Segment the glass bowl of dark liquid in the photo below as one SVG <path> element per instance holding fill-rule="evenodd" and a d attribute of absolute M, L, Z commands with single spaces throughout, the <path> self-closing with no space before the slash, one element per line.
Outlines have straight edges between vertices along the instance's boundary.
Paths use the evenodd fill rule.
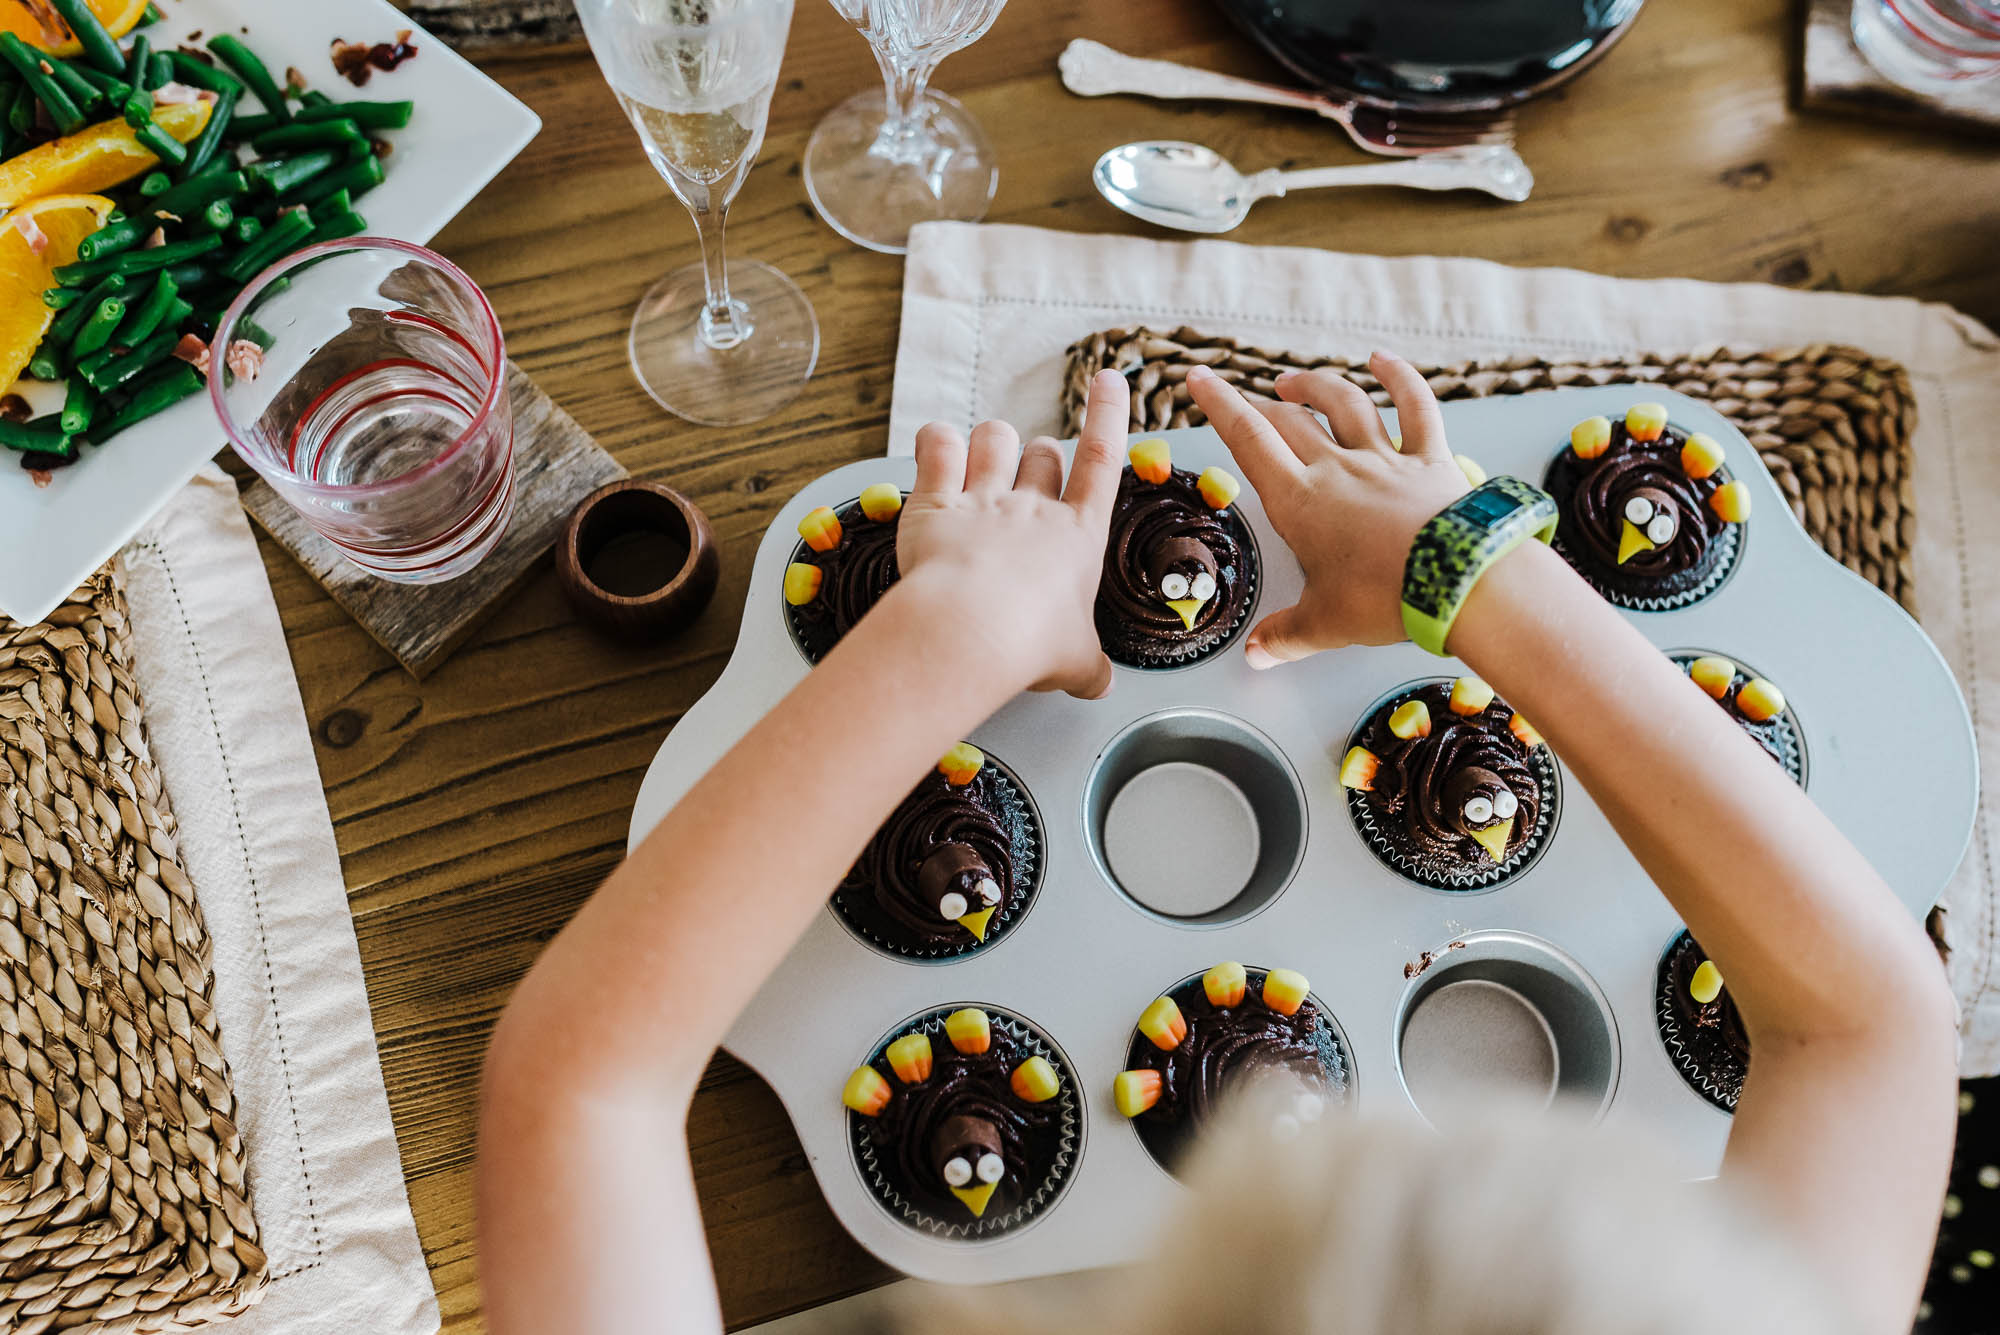
<path fill-rule="evenodd" d="M 1283 65 L 1305 80 L 1328 91 L 1378 104 L 1439 111 L 1492 109 L 1522 101 L 1568 80 L 1592 64 L 1635 20 L 1643 0 L 1215 0 L 1226 15 Z"/>

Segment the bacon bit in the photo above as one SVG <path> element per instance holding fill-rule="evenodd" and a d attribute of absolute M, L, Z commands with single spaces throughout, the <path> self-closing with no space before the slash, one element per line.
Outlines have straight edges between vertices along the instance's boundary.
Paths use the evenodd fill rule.
<path fill-rule="evenodd" d="M 156 227 L 141 245 L 141 249 L 150 249 L 162 247 L 167 243 L 163 227 Z"/>
<path fill-rule="evenodd" d="M 201 91 L 189 85 L 178 82 L 169 82 L 160 86 L 154 90 L 154 105 L 183 105 L 190 104 L 198 100 Z"/>
<path fill-rule="evenodd" d="M 49 244 L 49 239 L 31 215 L 21 214 L 16 216 L 11 220 L 14 228 L 22 237 L 33 254 L 40 255 L 46 252 Z"/>
<path fill-rule="evenodd" d="M 197 335 L 186 332 L 172 350 L 170 355 L 191 365 L 205 378 L 209 373 L 210 367 L 210 350 L 208 344 Z"/>
<path fill-rule="evenodd" d="M 0 396 L 0 420 L 17 423 L 24 423 L 30 420 L 32 415 L 32 408 L 25 398 L 17 394 L 9 393 Z"/>
<path fill-rule="evenodd" d="M 53 480 L 53 474 L 50 470 L 30 467 L 27 471 L 34 485 L 38 488 L 44 489 L 50 486 Z"/>
<path fill-rule="evenodd" d="M 308 206 L 302 203 L 296 203 L 279 210 L 279 217 L 296 212 L 308 212 Z"/>
<path fill-rule="evenodd" d="M 201 32 L 190 33 L 188 43 L 184 43 L 176 49 L 183 54 L 193 57 L 202 63 L 211 67 L 215 65 L 214 57 L 206 49 L 189 44 L 200 38 Z"/>
<path fill-rule="evenodd" d="M 263 348 L 248 339 L 238 339 L 231 344 L 226 354 L 225 363 L 228 369 L 241 379 L 254 381 L 261 370 L 263 359 Z"/>
<path fill-rule="evenodd" d="M 398 31 L 393 42 L 370 45 L 336 38 L 330 48 L 330 56 L 336 72 L 357 87 L 365 86 L 376 69 L 389 73 L 419 52 L 410 42 L 414 30 L 404 29 Z"/>
<path fill-rule="evenodd" d="M 188 34 L 188 41 L 193 42 L 198 41 L 202 35 L 202 30 L 196 29 Z"/>
<path fill-rule="evenodd" d="M 165 210 L 156 210 L 153 215 L 157 218 L 178 223 L 184 221 L 180 216 Z"/>
<path fill-rule="evenodd" d="M 386 158 L 394 152 L 394 144 L 386 139 L 370 139 L 371 150 L 377 158 Z"/>
<path fill-rule="evenodd" d="M 38 61 L 39 70 L 46 75 L 53 75 L 55 67 L 45 58 Z"/>
<path fill-rule="evenodd" d="M 297 94 L 305 92 L 309 87 L 306 77 L 294 66 L 288 66 L 286 72 L 286 89 L 292 93 Z"/>

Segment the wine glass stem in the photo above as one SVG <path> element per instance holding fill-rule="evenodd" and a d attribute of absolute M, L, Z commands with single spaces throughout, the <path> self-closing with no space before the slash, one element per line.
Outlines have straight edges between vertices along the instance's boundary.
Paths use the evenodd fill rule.
<path fill-rule="evenodd" d="M 698 323 L 699 335 L 706 345 L 717 350 L 726 350 L 740 345 L 753 331 L 747 310 L 731 299 L 728 287 L 725 258 L 726 203 L 718 207 L 689 208 L 696 227 L 704 265 L 705 301 Z"/>
<path fill-rule="evenodd" d="M 902 163 L 922 159 L 931 140 L 928 125 L 920 107 L 929 81 L 938 64 L 937 58 L 914 57 L 904 52 L 889 52 L 875 46 L 874 52 L 885 81 L 888 114 L 871 151 Z"/>

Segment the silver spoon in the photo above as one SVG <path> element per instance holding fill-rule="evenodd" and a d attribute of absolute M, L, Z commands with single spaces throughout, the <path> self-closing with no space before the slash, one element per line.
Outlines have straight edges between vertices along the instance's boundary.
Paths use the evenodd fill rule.
<path fill-rule="evenodd" d="M 1142 220 L 1187 232 L 1222 233 L 1238 227 L 1258 199 L 1285 195 L 1289 190 L 1346 186 L 1397 185 L 1432 190 L 1477 189 L 1515 203 L 1527 199 L 1533 184 L 1532 173 L 1516 151 L 1507 145 L 1490 145 L 1444 151 L 1399 161 L 1286 172 L 1272 168 L 1246 176 L 1214 150 L 1197 144 L 1174 141 L 1151 141 L 1120 145 L 1101 156 L 1092 172 L 1095 187 L 1112 205 Z"/>

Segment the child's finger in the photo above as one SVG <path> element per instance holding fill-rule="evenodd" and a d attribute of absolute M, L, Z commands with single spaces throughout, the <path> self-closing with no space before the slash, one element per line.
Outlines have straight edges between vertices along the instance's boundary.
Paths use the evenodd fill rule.
<path fill-rule="evenodd" d="M 1100 532 L 1106 527 L 1117 492 L 1119 476 L 1125 460 L 1125 444 L 1130 418 L 1129 384 L 1118 373 L 1107 369 L 1098 373 L 1091 384 L 1083 423 L 1063 500 L 1081 512 Z"/>
<path fill-rule="evenodd" d="M 1275 384 L 1280 397 L 1290 403 L 1303 404 L 1325 416 L 1337 442 L 1345 448 L 1371 448 L 1390 453 L 1396 452 L 1380 414 L 1366 392 L 1337 372 L 1323 369 L 1282 375 Z"/>
<path fill-rule="evenodd" d="M 1059 448 L 1052 437 L 1038 436 L 1029 442 L 1023 449 L 1014 483 L 1014 490 L 1032 490 L 1051 499 L 1059 499 L 1062 479 L 1062 460 Z"/>
<path fill-rule="evenodd" d="M 1256 670 L 1263 670 L 1281 663 L 1305 658 L 1323 649 L 1337 646 L 1317 642 L 1310 632 L 1301 608 L 1295 605 L 1268 615 L 1257 624 L 1246 641 L 1245 656 L 1247 665 Z"/>
<path fill-rule="evenodd" d="M 1251 402 L 1251 407 L 1265 418 L 1283 439 L 1302 464 L 1309 466 L 1340 447 L 1312 410 L 1302 404 L 1259 400 Z"/>
<path fill-rule="evenodd" d="M 968 446 L 955 428 L 941 422 L 932 422 L 920 429 L 916 437 L 914 450 L 917 466 L 914 491 L 931 493 L 956 493 L 964 489 Z"/>
<path fill-rule="evenodd" d="M 1068 693 L 1081 700 L 1098 700 L 1109 694 L 1115 681 L 1110 659 L 1100 652 L 1090 676 L 1067 687 Z"/>
<path fill-rule="evenodd" d="M 1019 464 L 1020 452 L 1019 437 L 1011 425 L 998 420 L 982 422 L 973 429 L 968 452 L 965 483 L 966 491 L 1003 491 L 1012 487 Z"/>
<path fill-rule="evenodd" d="M 1304 468 L 1299 458 L 1270 422 L 1247 402 L 1241 394 L 1206 367 L 1197 367 L 1190 370 L 1187 381 L 1190 392 L 1235 458 L 1253 489 L 1263 495 L 1274 496 L 1289 487 L 1296 486 Z"/>
<path fill-rule="evenodd" d="M 1421 374 L 1404 358 L 1385 352 L 1376 352 L 1370 358 L 1369 367 L 1390 394 L 1397 411 L 1404 453 L 1441 458 L 1451 457 L 1441 413 L 1435 396 Z"/>

